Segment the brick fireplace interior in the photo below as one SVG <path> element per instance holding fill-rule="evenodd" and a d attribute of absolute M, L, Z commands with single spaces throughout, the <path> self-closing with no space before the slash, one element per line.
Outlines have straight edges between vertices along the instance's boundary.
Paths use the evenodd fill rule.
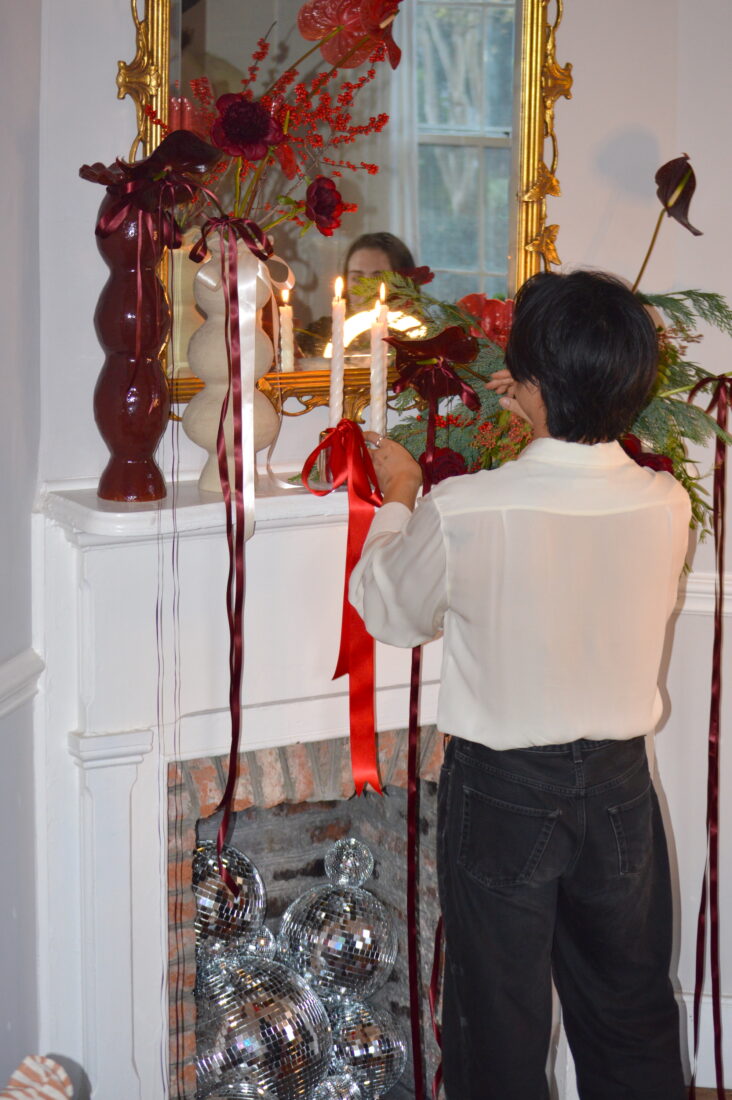
<path fill-rule="evenodd" d="M 378 734 L 379 768 L 385 796 L 370 792 L 355 798 L 347 737 L 266 749 L 241 754 L 229 843 L 249 857 L 262 874 L 267 894 L 266 924 L 276 933 L 283 910 L 309 887 L 327 882 L 323 862 L 328 848 L 341 837 L 356 837 L 370 848 L 375 860 L 374 876 L 364 885 L 390 909 L 397 925 L 399 948 L 394 971 L 372 1000 L 392 1013 L 409 1045 L 406 897 L 407 827 L 406 819 L 407 731 L 391 731 Z M 170 1095 L 175 1100 L 195 1100 L 196 1011 L 195 998 L 195 904 L 191 888 L 193 850 L 198 841 L 215 839 L 221 815 L 215 812 L 226 784 L 226 757 L 171 762 L 168 768 L 169 1059 Z M 435 856 L 436 785 L 443 752 L 443 738 L 432 726 L 422 730 L 420 748 L 419 865 L 419 942 L 423 998 L 422 1030 L 427 1080 L 431 1080 L 439 1058 L 429 1019 L 428 992 L 435 930 L 439 912 L 436 889 Z M 414 1096 L 410 1057 L 401 1080 L 390 1094 L 395 1100 Z"/>

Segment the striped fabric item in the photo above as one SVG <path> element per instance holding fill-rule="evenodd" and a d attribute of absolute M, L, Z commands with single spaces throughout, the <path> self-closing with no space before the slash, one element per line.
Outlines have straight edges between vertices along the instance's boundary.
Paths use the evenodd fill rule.
<path fill-rule="evenodd" d="M 12 1075 L 5 1088 L 0 1094 L 0 1100 L 71 1100 L 73 1093 L 73 1086 L 65 1070 L 56 1061 L 39 1055 L 31 1055 L 26 1057 L 18 1068 Z"/>

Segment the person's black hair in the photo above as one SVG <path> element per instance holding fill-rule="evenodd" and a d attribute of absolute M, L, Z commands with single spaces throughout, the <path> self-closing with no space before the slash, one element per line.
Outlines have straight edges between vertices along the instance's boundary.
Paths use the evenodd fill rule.
<path fill-rule="evenodd" d="M 649 396 L 658 372 L 658 339 L 654 322 L 638 297 L 620 280 L 598 271 L 576 271 L 568 274 L 540 273 L 526 281 L 516 295 L 512 327 L 506 350 L 506 364 L 516 382 L 538 384 L 546 410 L 550 436 L 572 442 L 592 443 L 615 440 L 628 430 Z"/>
<path fill-rule="evenodd" d="M 345 257 L 343 268 L 344 280 L 347 276 L 348 266 L 351 256 L 360 249 L 378 249 L 384 252 L 389 260 L 389 271 L 406 271 L 413 270 L 416 265 L 411 251 L 403 241 L 388 231 L 380 231 L 362 234 L 351 243 Z"/>

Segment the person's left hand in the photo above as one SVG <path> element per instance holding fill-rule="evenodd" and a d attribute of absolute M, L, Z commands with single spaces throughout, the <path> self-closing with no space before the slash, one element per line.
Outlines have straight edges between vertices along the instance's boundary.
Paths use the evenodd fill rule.
<path fill-rule="evenodd" d="M 413 509 L 418 492 L 422 485 L 423 476 L 421 468 L 404 447 L 387 437 L 371 431 L 366 431 L 363 436 L 371 446 L 371 456 L 378 481 L 385 503 L 398 502 L 405 504 L 408 508 Z"/>
<path fill-rule="evenodd" d="M 502 408 L 521 417 L 531 423 L 530 417 L 517 400 L 514 390 L 514 380 L 507 367 L 494 372 L 489 381 L 485 383 L 487 389 L 494 391 L 499 395 L 499 403 Z"/>

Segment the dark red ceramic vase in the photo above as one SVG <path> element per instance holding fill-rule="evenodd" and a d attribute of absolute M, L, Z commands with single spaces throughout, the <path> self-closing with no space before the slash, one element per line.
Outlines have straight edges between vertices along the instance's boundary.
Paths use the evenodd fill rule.
<path fill-rule="evenodd" d="M 164 250 L 157 216 L 131 204 L 116 229 L 107 236 L 97 236 L 98 247 L 111 272 L 101 293 L 95 313 L 95 329 L 106 357 L 94 391 L 94 412 L 96 423 L 111 455 L 99 481 L 98 497 L 113 501 L 140 502 L 157 500 L 166 496 L 165 479 L 153 457 L 169 419 L 170 403 L 168 386 L 160 358 L 170 330 L 170 314 L 165 289 L 156 271 Z M 120 201 L 121 187 L 109 187 L 99 213 L 100 222 Z"/>

